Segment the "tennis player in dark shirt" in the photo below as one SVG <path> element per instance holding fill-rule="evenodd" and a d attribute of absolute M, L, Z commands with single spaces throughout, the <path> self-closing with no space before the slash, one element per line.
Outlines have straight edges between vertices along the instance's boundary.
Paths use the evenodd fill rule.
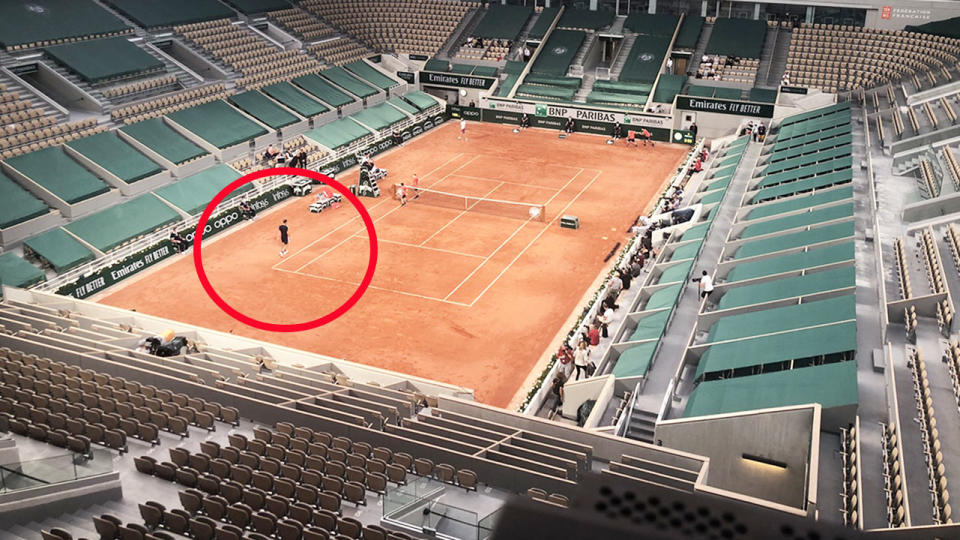
<path fill-rule="evenodd" d="M 288 220 L 284 219 L 279 227 L 281 247 L 280 255 L 281 257 L 285 256 L 288 252 L 287 248 L 289 241 L 289 235 L 288 230 L 287 221 Z"/>

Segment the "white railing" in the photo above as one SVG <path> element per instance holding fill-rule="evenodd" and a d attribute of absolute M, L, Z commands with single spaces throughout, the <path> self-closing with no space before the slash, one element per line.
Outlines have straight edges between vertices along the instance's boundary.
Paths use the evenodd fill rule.
<path fill-rule="evenodd" d="M 622 413 L 616 425 L 614 432 L 616 436 L 625 437 L 629 429 L 631 419 L 638 397 L 642 390 L 642 381 L 638 381 L 630 400 L 626 408 Z"/>
<path fill-rule="evenodd" d="M 36 285 L 30 289 L 48 292 L 56 290 L 83 277 L 95 273 L 168 238 L 173 231 L 193 230 L 199 220 L 199 215 L 166 225 L 78 267 L 58 275 L 51 279 Z M 424 120 L 437 113 L 443 107 L 438 103 L 436 107 L 432 107 L 417 114 L 414 118 L 405 120 L 389 128 L 362 138 L 347 147 L 307 165 L 308 169 L 321 171 L 324 167 L 343 158 L 354 154 L 361 149 L 390 135 L 393 130 L 401 131 L 414 124 Z M 244 193 L 245 196 L 257 196 L 275 189 L 288 182 L 293 177 L 287 176 L 277 176 L 255 186 L 253 191 Z M 236 196 L 220 203 L 210 215 L 214 216 L 235 206 Z"/>

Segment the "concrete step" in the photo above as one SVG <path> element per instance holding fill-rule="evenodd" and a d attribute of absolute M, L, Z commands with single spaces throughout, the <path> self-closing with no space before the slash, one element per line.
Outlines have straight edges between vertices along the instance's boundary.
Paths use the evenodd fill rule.
<path fill-rule="evenodd" d="M 619 80 L 619 77 L 624 67 L 630 52 L 636 40 L 636 36 L 631 34 L 626 37 L 612 65 L 610 75 L 612 80 Z"/>

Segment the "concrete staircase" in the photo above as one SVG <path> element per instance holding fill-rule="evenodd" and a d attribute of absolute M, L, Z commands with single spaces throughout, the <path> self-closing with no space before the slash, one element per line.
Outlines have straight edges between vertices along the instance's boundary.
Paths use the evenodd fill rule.
<path fill-rule="evenodd" d="M 702 30 L 689 66 L 688 66 L 687 71 L 692 73 L 696 72 L 705 53 L 714 27 L 713 23 L 705 23 Z"/>
<path fill-rule="evenodd" d="M 0 82 L 7 86 L 7 92 L 15 92 L 21 100 L 29 101 L 32 107 L 42 109 L 48 115 L 56 115 L 59 121 L 67 120 L 58 110 L 42 99 L 36 96 L 32 91 L 27 89 L 13 78 L 8 76 L 6 73 L 0 72 Z"/>
<path fill-rule="evenodd" d="M 772 28 L 768 26 L 765 39 L 755 80 L 754 87 L 766 82 L 777 46 L 780 29 L 779 26 Z"/>
<path fill-rule="evenodd" d="M 652 444 L 654 443 L 654 435 L 657 416 L 656 412 L 649 411 L 638 408 L 635 408 L 631 413 L 629 424 L 626 435 L 628 438 Z"/>
<path fill-rule="evenodd" d="M 597 36 L 596 32 L 590 32 L 587 36 L 574 58 L 571 64 L 571 68 L 578 65 L 582 69 L 583 64 L 586 57 L 593 45 L 597 41 Z"/>
<path fill-rule="evenodd" d="M 779 87 L 780 82 L 786 69 L 787 59 L 789 55 L 789 47 L 793 36 L 792 29 L 786 28 L 780 28 L 776 38 L 775 50 L 770 62 L 766 68 L 766 72 L 765 86 L 771 88 L 775 88 Z M 762 86 L 764 82 L 758 74 L 758 86 Z M 761 64 L 761 68 L 765 67 Z"/>
<path fill-rule="evenodd" d="M 130 502 L 125 504 L 120 501 L 109 501 L 99 504 L 94 504 L 77 509 L 70 513 L 61 514 L 57 516 L 10 527 L 2 537 L 14 540 L 34 540 L 39 537 L 39 531 L 58 528 L 68 531 L 75 538 L 97 539 L 101 536 L 96 532 L 92 517 L 106 514 L 110 514 L 120 519 L 124 524 L 131 523 L 143 524 L 137 505 Z"/>
<path fill-rule="evenodd" d="M 574 102 L 586 102 L 586 98 L 591 92 L 595 82 L 596 78 L 594 74 L 586 71 L 583 75 L 581 85 L 574 97 Z"/>
<path fill-rule="evenodd" d="M 622 34 L 624 30 L 624 26 L 627 16 L 623 15 L 615 17 L 615 20 L 611 26 L 605 33 L 614 34 Z"/>
<path fill-rule="evenodd" d="M 451 33 L 448 38 L 440 48 L 435 56 L 437 58 L 446 60 L 450 60 L 456 53 L 459 48 L 466 40 L 479 23 L 486 11 L 479 8 L 474 8 L 469 11 L 461 20 L 458 25 Z"/>
<path fill-rule="evenodd" d="M 636 40 L 636 35 L 631 34 L 626 36 L 611 67 L 610 76 L 610 80 L 619 80 L 619 77 L 625 65 L 630 52 Z"/>
<path fill-rule="evenodd" d="M 51 61 L 49 62 L 44 62 L 44 64 L 75 85 L 81 88 L 101 104 L 104 104 L 108 102 L 100 90 L 92 86 L 77 75 L 68 69 L 55 62 Z"/>

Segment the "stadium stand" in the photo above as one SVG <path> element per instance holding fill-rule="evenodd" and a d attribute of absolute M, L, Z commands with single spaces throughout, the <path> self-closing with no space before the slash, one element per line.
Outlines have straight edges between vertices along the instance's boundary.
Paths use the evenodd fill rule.
<path fill-rule="evenodd" d="M 128 98 L 137 94 L 154 93 L 158 90 L 163 91 L 170 90 L 166 87 L 179 86 L 179 81 L 176 75 L 170 74 L 138 81 L 126 84 L 111 86 L 102 90 L 102 94 L 109 99 Z"/>
<path fill-rule="evenodd" d="M 365 45 L 347 36 L 339 36 L 308 45 L 308 50 L 312 52 L 329 64 L 340 65 L 368 57 L 373 54 L 373 51 Z"/>
<path fill-rule="evenodd" d="M 350 116 L 355 121 L 376 132 L 388 129 L 397 123 L 408 118 L 405 113 L 387 103 L 383 103 L 375 106 L 366 108 Z"/>
<path fill-rule="evenodd" d="M 243 75 L 236 81 L 240 87 L 257 88 L 283 80 L 318 71 L 322 67 L 317 60 L 297 50 L 281 50 L 238 25 L 232 24 L 228 18 L 219 20 L 176 26 L 174 30 L 215 59 Z"/>
<path fill-rule="evenodd" d="M 537 8 L 539 11 L 539 15 L 528 35 L 529 39 L 536 40 L 541 40 L 546 36 L 547 32 L 556 20 L 560 12 L 560 8 L 556 7 L 549 7 L 545 8 Z"/>
<path fill-rule="evenodd" d="M 614 22 L 615 14 L 612 10 L 591 10 L 571 8 L 566 8 L 557 24 L 557 28 L 572 30 L 577 30 L 585 32 L 600 30 L 609 26 Z"/>
<path fill-rule="evenodd" d="M 132 33 L 133 29 L 124 24 L 120 19 L 91 0 L 37 0 L 28 4 L 19 2 L 6 2 L 0 8 L 0 42 L 9 51 L 13 51 L 61 44 L 96 37 L 114 36 Z"/>
<path fill-rule="evenodd" d="M 435 54 L 439 48 L 468 11 L 479 6 L 477 2 L 452 2 L 441 0 L 379 0 L 345 1 L 304 0 L 301 6 L 361 40 L 374 49 L 402 53 Z"/>
<path fill-rule="evenodd" d="M 705 54 L 730 57 L 734 56 L 747 59 L 760 59 L 766 35 L 767 25 L 762 21 L 740 19 L 720 18 L 714 22 L 714 27 Z"/>
<path fill-rule="evenodd" d="M 507 56 L 514 42 L 520 37 L 520 33 L 534 13 L 534 9 L 529 7 L 492 4 L 485 4 L 483 17 L 470 33 L 455 55 L 456 58 L 471 60 L 494 60 L 499 61 Z"/>
<path fill-rule="evenodd" d="M 701 35 L 704 24 L 704 18 L 686 13 L 684 17 L 674 43 L 675 49 L 690 50 L 695 49 Z"/>
<path fill-rule="evenodd" d="M 210 85 L 193 88 L 137 103 L 116 108 L 111 111 L 111 119 L 115 121 L 121 121 L 125 124 L 131 124 L 165 115 L 173 111 L 180 110 L 201 104 L 221 99 L 231 94 L 220 82 Z"/>
<path fill-rule="evenodd" d="M 257 90 L 240 93 L 229 97 L 228 101 L 262 123 L 273 129 L 279 129 L 298 122 L 298 118 Z"/>
<path fill-rule="evenodd" d="M 311 74 L 295 78 L 291 81 L 311 95 L 334 108 L 340 108 L 357 100 L 341 90 L 326 80 L 315 74 Z"/>
<path fill-rule="evenodd" d="M 336 84 L 336 85 L 361 98 L 367 98 L 376 95 L 379 90 L 359 80 L 343 68 L 339 67 L 334 67 L 323 70 L 319 74 L 321 76 Z"/>
<path fill-rule="evenodd" d="M 400 85 L 400 82 L 384 74 L 369 64 L 363 61 L 356 61 L 343 65 L 344 68 L 359 78 L 383 90 L 387 90 Z"/>
<path fill-rule="evenodd" d="M 106 132 L 70 142 L 65 145 L 70 148 L 125 183 L 133 183 L 161 172 L 162 168 L 124 141 L 115 132 Z"/>
<path fill-rule="evenodd" d="M 83 263 L 95 259 L 95 254 L 87 247 L 61 228 L 55 228 L 45 233 L 32 237 L 24 242 L 24 255 L 29 259 L 35 258 L 41 261 L 42 266 L 49 267 L 58 273 L 65 272 Z"/>
<path fill-rule="evenodd" d="M 244 142 L 267 133 L 266 129 L 246 117 L 224 101 L 218 100 L 171 113 L 167 118 L 198 136 L 217 148 L 224 149 Z"/>
<path fill-rule="evenodd" d="M 262 88 L 261 91 L 272 98 L 303 117 L 308 118 L 321 114 L 330 110 L 323 104 L 318 102 L 302 92 L 289 82 L 279 82 Z M 314 73 L 303 77 L 317 77 Z"/>
<path fill-rule="evenodd" d="M 227 6 L 215 0 L 171 0 L 160 3 L 146 3 L 135 0 L 106 0 L 107 4 L 142 27 L 149 29 L 196 23 L 229 17 L 233 17 L 235 13 Z"/>
<path fill-rule="evenodd" d="M 805 24 L 794 31 L 786 68 L 792 83 L 832 91 L 874 87 L 890 81 L 902 78 L 921 70 L 944 65 L 955 65 L 960 54 L 960 41 L 901 31 L 880 30 L 869 28 L 857 28 L 835 25 Z"/>
<path fill-rule="evenodd" d="M 531 68 L 532 73 L 541 74 L 558 77 L 565 76 L 569 67 L 587 35 L 583 31 L 571 30 L 553 30 L 545 44 L 541 47 L 541 51 Z"/>
<path fill-rule="evenodd" d="M 74 204 L 110 191 L 109 186 L 78 163 L 60 148 L 46 148 L 31 153 L 8 159 L 5 163 L 30 181 L 40 186 L 54 196 L 69 204 Z"/>
<path fill-rule="evenodd" d="M 64 226 L 68 232 L 102 252 L 106 252 L 140 237 L 156 229 L 180 219 L 179 214 L 152 194 L 147 194 L 74 221 Z"/>
<path fill-rule="evenodd" d="M 85 81 L 95 84 L 104 83 L 144 75 L 164 69 L 164 64 L 123 37 L 106 38 L 75 43 L 44 47 L 43 52 L 81 77 Z"/>
<path fill-rule="evenodd" d="M 47 205 L 26 190 L 21 187 L 0 170 L 0 217 L 0 229 L 4 229 L 46 214 L 50 211 Z"/>
<path fill-rule="evenodd" d="M 268 15 L 271 20 L 305 41 L 313 41 L 333 36 L 336 32 L 332 27 L 321 21 L 312 15 L 295 8 L 290 8 L 270 12 Z"/>
<path fill-rule="evenodd" d="M 370 131 L 356 122 L 352 118 L 348 117 L 330 123 L 306 133 L 304 136 L 314 141 L 318 144 L 332 151 L 335 151 L 369 135 Z"/>
<path fill-rule="evenodd" d="M 13 253 L 4 253 L 0 255 L 0 284 L 15 287 L 26 287 L 40 282 L 46 279 L 44 273 L 36 267 L 32 265 Z"/>
<path fill-rule="evenodd" d="M 182 179 L 175 183 L 153 191 L 155 195 L 164 201 L 188 215 L 195 215 L 200 213 L 219 191 L 238 178 L 237 172 L 227 165 L 221 164 L 196 174 Z M 230 197 L 237 197 L 250 190 L 252 186 L 248 184 L 237 189 Z"/>
<path fill-rule="evenodd" d="M 155 118 L 120 128 L 120 132 L 141 144 L 143 148 L 149 149 L 175 165 L 180 165 L 209 154 L 205 150 L 195 144 L 170 127 L 161 118 Z"/>
<path fill-rule="evenodd" d="M 254 15 L 272 11 L 279 10 L 289 7 L 290 3 L 286 0 L 226 0 L 226 3 L 230 5 L 242 13 L 249 15 Z"/>

